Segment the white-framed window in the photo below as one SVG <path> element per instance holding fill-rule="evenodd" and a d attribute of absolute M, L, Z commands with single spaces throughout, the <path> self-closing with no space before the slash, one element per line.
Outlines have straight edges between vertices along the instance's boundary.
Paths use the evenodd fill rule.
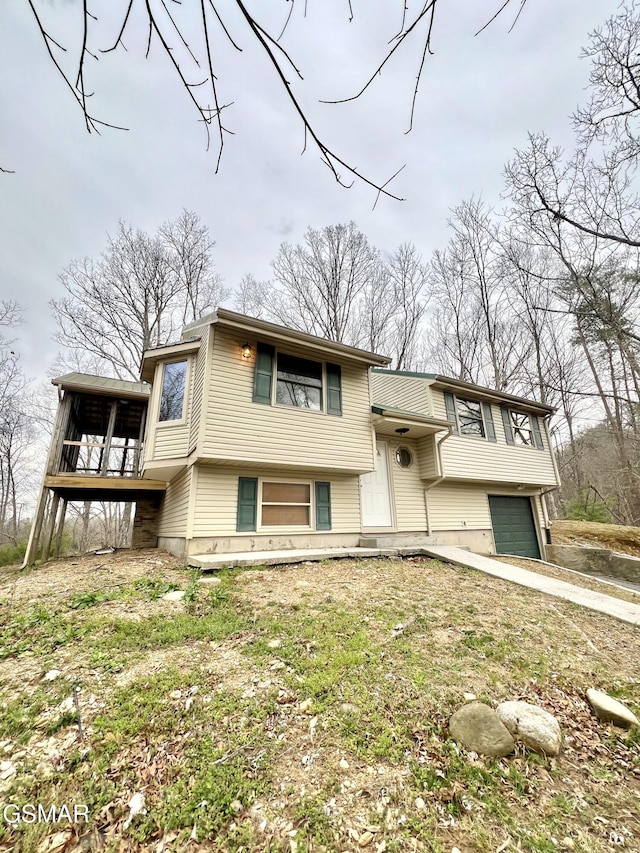
<path fill-rule="evenodd" d="M 252 402 L 256 403 L 280 406 L 338 416 L 342 416 L 342 368 L 338 364 L 310 359 L 284 352 L 277 351 L 275 346 L 258 341 L 255 365 Z"/>
<path fill-rule="evenodd" d="M 528 414 L 512 410 L 509 410 L 509 416 L 513 436 L 514 444 L 525 446 L 535 446 L 533 431 L 530 418 Z"/>
<path fill-rule="evenodd" d="M 292 527 L 311 528 L 313 514 L 312 499 L 313 490 L 311 482 L 285 482 L 272 479 L 260 480 L 259 512 L 259 527 Z"/>
<path fill-rule="evenodd" d="M 323 364 L 318 362 L 278 352 L 277 357 L 276 384 L 276 404 L 323 411 Z"/>
<path fill-rule="evenodd" d="M 482 407 L 480 402 L 467 399 L 455 396 L 456 408 L 456 414 L 459 427 L 459 431 L 461 435 L 470 435 L 484 438 L 486 433 L 482 413 Z"/>
<path fill-rule="evenodd" d="M 164 363 L 162 370 L 162 380 L 158 418 L 159 423 L 173 422 L 183 420 L 185 415 L 188 368 L 188 358 Z"/>

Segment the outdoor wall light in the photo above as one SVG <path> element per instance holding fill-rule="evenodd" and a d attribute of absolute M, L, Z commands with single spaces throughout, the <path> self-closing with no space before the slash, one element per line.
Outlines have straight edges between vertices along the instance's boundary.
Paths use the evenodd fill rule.
<path fill-rule="evenodd" d="M 242 346 L 242 357 L 246 359 L 250 359 L 252 354 L 252 348 L 250 344 L 245 342 Z"/>
<path fill-rule="evenodd" d="M 394 431 L 398 434 L 403 435 L 404 435 L 409 432 L 409 428 L 399 428 Z"/>

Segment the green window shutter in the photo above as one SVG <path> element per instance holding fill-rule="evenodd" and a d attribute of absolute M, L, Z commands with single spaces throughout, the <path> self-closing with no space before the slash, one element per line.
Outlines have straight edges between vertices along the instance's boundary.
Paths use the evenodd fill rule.
<path fill-rule="evenodd" d="M 493 419 L 491 403 L 483 402 L 482 406 L 484 418 L 487 441 L 493 442 L 497 442 Z"/>
<path fill-rule="evenodd" d="M 256 531 L 257 507 L 257 490 L 258 482 L 257 478 L 252 478 L 240 477 L 238 481 L 237 525 L 236 527 L 237 531 Z"/>
<path fill-rule="evenodd" d="M 341 367 L 338 365 L 327 363 L 326 366 L 327 388 L 327 413 L 334 415 L 342 415 Z"/>
<path fill-rule="evenodd" d="M 444 392 L 445 405 L 446 409 L 446 416 L 447 420 L 453 421 L 455 425 L 453 430 L 457 435 L 458 431 L 456 413 L 456 408 L 454 395 L 448 392 Z"/>
<path fill-rule="evenodd" d="M 330 482 L 315 482 L 315 502 L 316 530 L 331 530 L 331 511 L 330 486 Z"/>
<path fill-rule="evenodd" d="M 272 400 L 272 381 L 274 356 L 275 350 L 273 346 L 266 344 L 258 343 L 254 378 L 253 401 L 258 403 L 271 404 Z"/>
<path fill-rule="evenodd" d="M 508 408 L 502 406 L 501 411 L 504 428 L 505 435 L 507 444 L 514 445 L 514 439 L 513 432 L 510 419 L 510 414 Z"/>
<path fill-rule="evenodd" d="M 530 415 L 530 420 L 531 420 L 534 439 L 535 446 L 539 449 L 544 450 L 544 444 L 539 420 L 538 416 Z"/>

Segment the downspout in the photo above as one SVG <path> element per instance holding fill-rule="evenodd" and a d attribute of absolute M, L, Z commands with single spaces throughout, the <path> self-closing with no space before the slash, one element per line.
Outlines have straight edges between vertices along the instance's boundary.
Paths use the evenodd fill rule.
<path fill-rule="evenodd" d="M 538 493 L 539 495 L 543 513 L 543 517 L 547 534 L 550 539 L 550 523 L 545 496 L 550 493 L 559 489 L 560 483 L 560 477 L 555 455 L 555 451 L 552 445 L 548 424 L 551 415 L 546 415 L 543 420 L 549 451 L 551 455 L 552 464 L 557 485 L 539 489 Z M 546 551 L 547 542 L 543 542 L 543 550 Z"/>
<path fill-rule="evenodd" d="M 437 469 L 440 475 L 432 482 L 424 487 L 423 494 L 424 492 L 425 511 L 427 523 L 427 535 L 431 535 L 431 531 L 430 524 L 428 506 L 428 499 L 427 492 L 442 482 L 446 477 L 443 472 L 443 466 L 441 452 L 441 444 L 453 434 L 454 426 L 450 425 L 447 433 L 435 442 Z"/>

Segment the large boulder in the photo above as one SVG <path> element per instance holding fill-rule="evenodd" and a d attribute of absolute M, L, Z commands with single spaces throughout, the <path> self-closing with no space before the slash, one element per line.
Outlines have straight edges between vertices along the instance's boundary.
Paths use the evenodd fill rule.
<path fill-rule="evenodd" d="M 640 726 L 640 721 L 632 711 L 625 705 L 602 691 L 593 688 L 589 688 L 586 693 L 587 699 L 600 720 L 613 723 L 623 728 L 630 728 L 633 726 Z"/>
<path fill-rule="evenodd" d="M 514 748 L 514 739 L 496 714 L 489 706 L 479 702 L 473 702 L 464 706 L 454 713 L 449 722 L 449 728 L 451 737 L 468 749 L 483 755 L 501 757 L 511 754 Z"/>
<path fill-rule="evenodd" d="M 562 745 L 562 733 L 559 725 L 555 717 L 544 709 L 532 704 L 522 701 L 507 701 L 500 704 L 496 709 L 496 714 L 513 736 L 520 739 L 525 745 L 535 752 L 550 756 L 555 756 L 560 752 Z"/>

